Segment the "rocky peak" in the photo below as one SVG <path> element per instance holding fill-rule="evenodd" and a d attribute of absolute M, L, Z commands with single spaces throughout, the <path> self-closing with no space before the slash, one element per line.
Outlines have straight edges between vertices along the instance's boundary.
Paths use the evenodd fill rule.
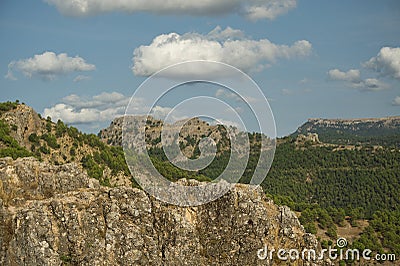
<path fill-rule="evenodd" d="M 84 167 L 88 172 L 89 176 L 97 178 L 104 185 L 132 185 L 131 178 L 129 171 L 124 163 L 123 155 L 120 149 L 114 149 L 100 141 L 98 137 L 93 134 L 85 134 L 73 127 L 69 127 L 60 120 L 56 123 L 52 122 L 50 118 L 43 119 L 30 107 L 23 104 L 8 102 L 2 104 L 0 113 L 1 125 L 4 128 L 3 135 L 8 135 L 0 141 L 0 148 L 7 149 L 3 156 L 9 156 L 14 158 L 28 156 L 34 156 L 42 161 L 55 165 L 62 165 L 74 162 L 74 167 Z"/>
<path fill-rule="evenodd" d="M 18 142 L 21 146 L 30 147 L 28 139 L 31 133 L 41 134 L 45 132 L 45 121 L 41 119 L 34 109 L 24 104 L 18 104 L 15 109 L 12 109 L 4 113 L 1 117 L 6 123 L 10 125 L 12 129 L 11 134 Z"/>

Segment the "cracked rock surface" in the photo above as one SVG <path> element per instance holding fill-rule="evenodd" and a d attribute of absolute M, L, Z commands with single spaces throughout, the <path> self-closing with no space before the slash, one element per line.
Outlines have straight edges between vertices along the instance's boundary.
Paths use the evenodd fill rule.
<path fill-rule="evenodd" d="M 40 162 L 33 158 L 17 159 L 4 158 L 0 160 L 0 265 L 199 265 L 325 265 L 325 262 L 318 261 L 308 262 L 300 260 L 288 262 L 261 260 L 257 256 L 257 251 L 265 246 L 276 249 L 283 248 L 313 248 L 318 249 L 318 242 L 314 236 L 305 233 L 295 214 L 286 207 L 279 207 L 266 197 L 261 189 L 245 185 L 237 185 L 229 192 L 217 200 L 197 207 L 181 207 L 165 204 L 150 196 L 141 190 L 127 187 L 108 188 L 99 186 L 97 182 L 87 177 L 86 173 L 71 164 L 55 166 Z"/>

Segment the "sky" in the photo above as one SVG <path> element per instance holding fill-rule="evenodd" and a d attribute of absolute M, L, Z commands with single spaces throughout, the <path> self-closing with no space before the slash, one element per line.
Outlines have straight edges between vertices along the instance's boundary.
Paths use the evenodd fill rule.
<path fill-rule="evenodd" d="M 97 132 L 108 125 L 113 118 L 124 114 L 130 100 L 142 83 L 154 74 L 171 65 L 194 60 L 203 60 L 219 62 L 233 66 L 254 80 L 267 99 L 275 121 L 278 136 L 288 135 L 309 118 L 362 118 L 400 115 L 400 2 L 396 0 L 369 1 L 271 0 L 209 0 L 197 1 L 175 0 L 166 1 L 144 0 L 1 0 L 0 5 L 0 101 L 19 100 L 31 106 L 44 116 L 49 116 L 55 121 L 61 119 L 85 132 Z M 152 111 L 165 114 L 172 111 L 177 98 L 193 97 L 202 93 L 236 104 L 230 90 L 221 91 L 221 86 L 200 84 L 176 90 L 174 101 L 166 99 Z M 177 72 L 169 71 L 170 79 L 186 77 L 189 70 L 211 78 L 224 72 L 224 79 L 230 78 L 223 69 L 204 68 L 200 64 L 189 68 L 182 68 Z M 241 94 L 250 106 L 262 98 L 253 99 L 251 88 Z M 259 119 L 270 118 L 269 114 L 259 113 Z M 149 106 L 137 98 L 134 104 Z M 240 114 L 241 106 L 233 106 Z M 182 110 L 179 117 L 186 116 Z"/>

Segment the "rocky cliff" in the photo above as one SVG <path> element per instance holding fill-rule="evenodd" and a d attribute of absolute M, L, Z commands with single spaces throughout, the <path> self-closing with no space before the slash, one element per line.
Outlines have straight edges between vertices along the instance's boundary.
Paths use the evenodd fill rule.
<path fill-rule="evenodd" d="M 30 148 L 29 136 L 33 133 L 40 135 L 46 133 L 46 121 L 39 116 L 32 108 L 24 104 L 18 104 L 15 108 L 9 110 L 3 114 L 0 113 L 0 118 L 13 128 L 11 132 L 12 137 L 15 138 L 19 145 Z"/>
<path fill-rule="evenodd" d="M 91 179 L 74 164 L 56 166 L 41 162 L 33 158 L 16 159 L 4 158 L 0 160 L 0 265 L 278 265 L 282 264 L 299 265 L 323 265 L 321 261 L 305 262 L 298 260 L 290 263 L 257 259 L 257 251 L 266 245 L 270 248 L 318 248 L 318 243 L 314 236 L 306 233 L 293 213 L 286 207 L 279 207 L 266 197 L 261 189 L 255 189 L 247 185 L 238 185 L 223 197 L 213 202 L 197 207 L 178 207 L 164 204 L 151 197 L 141 190 L 127 187 L 108 188 L 99 186 L 95 179 Z"/>
<path fill-rule="evenodd" d="M 351 130 L 356 132 L 359 131 L 367 131 L 369 128 L 369 132 L 365 132 L 364 134 L 371 134 L 371 129 L 377 128 L 381 128 L 389 130 L 398 130 L 400 123 L 400 116 L 392 116 L 394 117 L 378 118 L 371 118 L 349 119 L 328 119 L 314 118 L 308 119 L 307 123 L 301 126 L 298 130 L 298 132 L 311 132 L 319 127 L 323 127 L 336 129 L 341 130 Z"/>
<path fill-rule="evenodd" d="M 395 146 L 400 147 L 400 116 L 392 116 L 394 117 L 378 118 L 346 119 L 310 119 L 296 130 L 297 131 L 291 135 L 295 137 L 301 134 L 306 135 L 311 133 L 314 134 L 318 134 L 320 140 L 325 143 L 346 144 L 365 144 L 372 145 Z"/>

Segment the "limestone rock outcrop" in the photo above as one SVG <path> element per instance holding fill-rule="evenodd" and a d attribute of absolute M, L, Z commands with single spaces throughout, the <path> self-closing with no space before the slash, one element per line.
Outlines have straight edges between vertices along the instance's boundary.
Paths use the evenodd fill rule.
<path fill-rule="evenodd" d="M 0 160 L 0 176 L 1 180 L 0 195 L 0 265 L 205 265 L 325 265 L 325 262 L 318 261 L 308 262 L 300 260 L 289 262 L 262 260 L 257 257 L 257 251 L 265 247 L 272 248 L 311 248 L 318 249 L 318 242 L 314 235 L 306 234 L 293 212 L 288 207 L 279 207 L 266 197 L 260 188 L 255 188 L 248 185 L 237 185 L 229 192 L 217 200 L 197 207 L 181 207 L 169 205 L 161 202 L 138 189 L 127 187 L 101 187 L 73 164 L 54 166 L 29 158 L 14 160 L 7 158 Z"/>

